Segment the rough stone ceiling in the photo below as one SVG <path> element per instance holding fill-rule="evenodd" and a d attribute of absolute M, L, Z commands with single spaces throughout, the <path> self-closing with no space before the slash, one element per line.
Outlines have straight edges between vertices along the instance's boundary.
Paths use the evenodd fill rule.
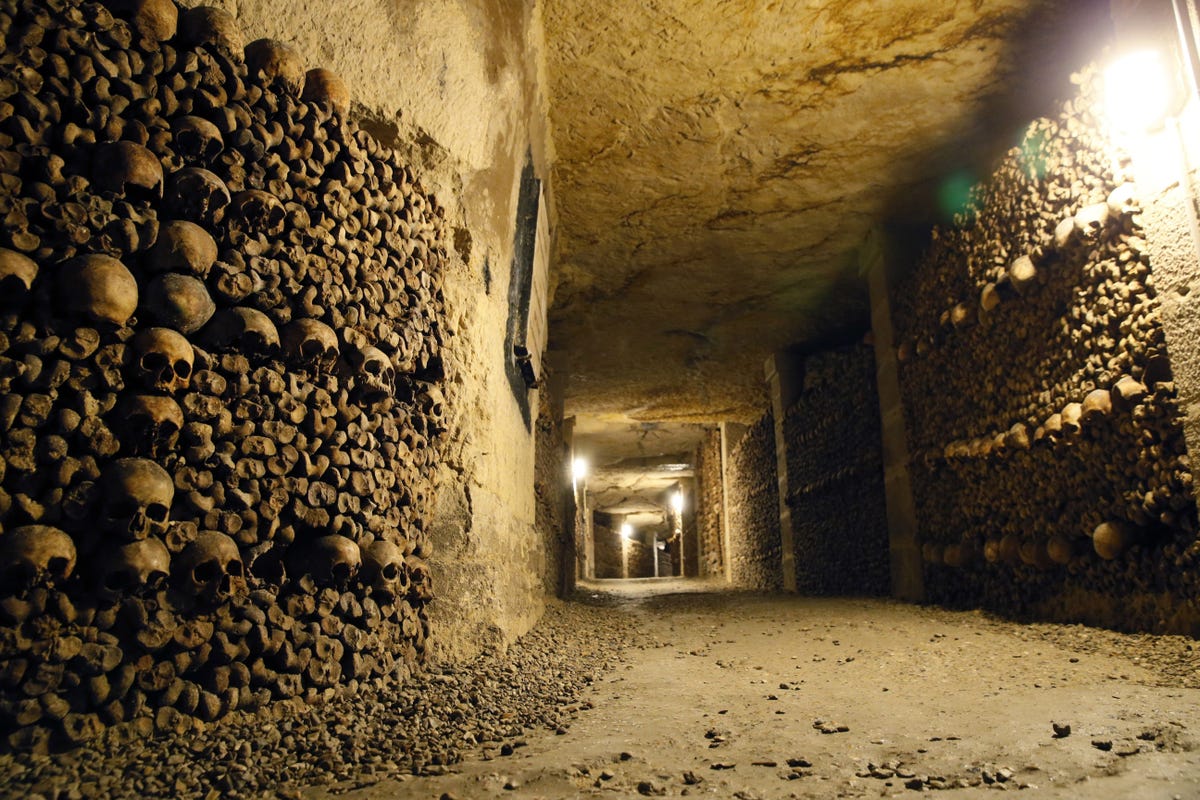
<path fill-rule="evenodd" d="M 763 410 L 762 361 L 777 348 L 866 330 L 866 299 L 856 268 L 856 250 L 872 226 L 892 221 L 929 225 L 937 181 L 957 167 L 977 165 L 1009 146 L 1036 111 L 1038 86 L 1065 95 L 1065 74 L 1083 62 L 1065 63 L 1092 36 L 1108 2 L 1033 2 L 1029 0 L 807 0 L 803 2 L 658 0 L 545 0 L 551 120 L 556 152 L 551 175 L 559 214 L 551 342 L 571 355 L 567 414 L 622 414 L 633 420 L 751 420 Z"/>
<path fill-rule="evenodd" d="M 577 418 L 573 434 L 575 453 L 589 463 L 587 486 L 593 508 L 611 513 L 639 515 L 632 522 L 640 527 L 652 519 L 661 524 L 669 493 L 681 479 L 693 476 L 692 455 L 701 442 L 705 429 L 703 425 L 684 423 L 645 423 L 622 421 L 602 416 L 584 415 Z"/>

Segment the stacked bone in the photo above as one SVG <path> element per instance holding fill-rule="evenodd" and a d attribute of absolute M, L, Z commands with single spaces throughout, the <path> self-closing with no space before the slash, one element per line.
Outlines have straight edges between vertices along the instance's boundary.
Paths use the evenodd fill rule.
<path fill-rule="evenodd" d="M 305 68 L 298 52 L 267 39 L 243 46 L 234 19 L 211 7 L 179 12 L 169 0 L 100 4 L 75 0 L 0 2 L 0 29 L 8 43 L 0 86 L 0 208 L 6 219 L 0 238 L 0 591 L 0 725 L 8 747 L 37 749 L 87 740 L 108 726 L 177 729 L 280 698 L 329 696 L 335 687 L 402 678 L 424 652 L 430 591 L 424 521 L 443 423 L 439 278 L 446 250 L 441 210 L 399 159 L 347 120 L 348 92 L 334 74 Z"/>
<path fill-rule="evenodd" d="M 695 461 L 696 485 L 696 523 L 698 527 L 699 571 L 700 576 L 724 576 L 722 515 L 723 517 L 723 484 L 721 470 L 721 438 L 719 430 L 714 428 L 706 433 L 696 452 Z"/>
<path fill-rule="evenodd" d="M 989 182 L 976 192 L 973 211 L 951 231 L 936 231 L 932 248 L 897 299 L 897 339 L 915 495 L 930 594 L 945 603 L 982 604 L 1007 612 L 1035 612 L 1068 589 L 1105 596 L 1171 591 L 1181 605 L 1195 595 L 1196 516 L 1190 471 L 1137 204 L 1125 159 L 1103 138 L 1092 112 L 1097 80 L 1090 73 L 1080 76 L 1081 94 L 1056 118 L 1035 121 Z M 1162 617 L 1127 614 L 1104 623 L 1146 629 L 1165 625 Z"/>
<path fill-rule="evenodd" d="M 732 580 L 736 586 L 763 591 L 779 590 L 783 586 L 779 521 L 778 474 L 775 449 L 774 417 L 769 411 L 750 427 L 730 452 L 728 471 L 728 514 L 730 533 L 730 557 Z"/>
<path fill-rule="evenodd" d="M 564 566 L 561 556 L 562 550 L 569 545 L 565 537 L 572 527 L 568 520 L 569 508 L 573 508 L 573 502 L 568 505 L 572 488 L 568 471 L 568 457 L 560 414 L 555 414 L 551 407 L 550 392 L 539 392 L 539 406 L 535 427 L 535 468 L 534 489 L 536 501 L 535 512 L 535 525 L 542 539 L 544 551 L 547 555 L 542 577 L 547 594 L 558 594 L 566 588 L 560 584 L 564 577 L 561 573 Z M 576 544 L 576 553 L 582 553 L 583 549 Z"/>
<path fill-rule="evenodd" d="M 803 390 L 785 417 L 784 433 L 787 443 L 789 493 L 798 591 L 807 594 L 886 594 L 889 586 L 889 560 L 878 401 L 875 386 L 873 349 L 862 345 L 853 345 L 812 355 L 806 359 Z"/>

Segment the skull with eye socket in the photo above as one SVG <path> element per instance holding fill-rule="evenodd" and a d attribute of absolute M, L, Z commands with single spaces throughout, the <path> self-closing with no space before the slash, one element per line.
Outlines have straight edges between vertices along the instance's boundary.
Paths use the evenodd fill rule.
<path fill-rule="evenodd" d="M 198 602 L 212 604 L 223 602 L 236 595 L 243 594 L 247 588 L 244 563 L 236 544 L 229 536 L 216 531 L 202 531 L 180 554 L 175 561 L 175 574 L 173 585 L 185 595 Z"/>
<path fill-rule="evenodd" d="M 134 337 L 132 341 L 136 367 L 144 384 L 154 390 L 172 394 L 187 388 L 192 374 L 195 354 L 191 344 L 183 335 L 169 328 L 156 327 L 141 330 Z"/>
<path fill-rule="evenodd" d="M 116 460 L 103 469 L 99 481 L 101 502 L 98 523 L 105 530 L 127 540 L 138 541 L 154 535 L 160 537 L 166 532 L 174 496 L 174 485 L 170 474 L 158 464 L 148 459 L 135 457 Z"/>
<path fill-rule="evenodd" d="M 376 347 L 368 346 L 359 348 L 348 348 L 345 352 L 345 361 L 353 376 L 355 381 L 353 390 L 357 401 L 369 409 L 394 397 L 396 370 L 388 356 Z"/>
<path fill-rule="evenodd" d="M 111 426 L 118 431 L 122 448 L 132 455 L 160 458 L 174 449 L 184 424 L 183 410 L 172 398 L 158 395 L 127 395 L 116 406 L 116 418 Z"/>
<path fill-rule="evenodd" d="M 170 571 L 170 554 L 162 540 L 152 537 L 125 544 L 115 549 L 108 550 L 101 554 L 97 563 L 98 594 L 105 599 L 112 600 L 127 596 L 139 596 L 156 592 L 164 586 Z"/>

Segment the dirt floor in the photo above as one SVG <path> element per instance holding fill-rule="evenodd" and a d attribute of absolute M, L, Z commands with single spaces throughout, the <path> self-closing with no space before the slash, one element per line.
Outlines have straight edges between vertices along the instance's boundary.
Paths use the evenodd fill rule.
<path fill-rule="evenodd" d="M 1128 636 L 1076 626 L 1019 626 L 972 613 L 957 613 L 878 600 L 771 597 L 728 592 L 694 581 L 666 579 L 587 584 L 581 588 L 583 598 L 608 607 L 604 614 L 636 620 L 638 631 L 616 670 L 602 676 L 568 730 L 536 732 L 462 762 L 445 775 L 389 779 L 349 792 L 347 786 L 303 790 L 303 798 L 527 798 L 673 796 L 756 798 L 888 797 L 932 790 L 947 798 L 990 797 L 997 789 L 1046 798 L 1200 798 L 1200 663 L 1191 641 L 1175 637 Z"/>

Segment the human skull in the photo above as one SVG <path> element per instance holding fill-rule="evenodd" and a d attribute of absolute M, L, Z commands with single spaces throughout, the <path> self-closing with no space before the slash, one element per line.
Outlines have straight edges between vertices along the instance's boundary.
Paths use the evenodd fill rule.
<path fill-rule="evenodd" d="M 218 256 L 217 244 L 212 236 L 197 224 L 183 220 L 176 220 L 162 224 L 156 243 L 148 255 L 147 263 L 151 271 L 158 273 L 167 272 L 179 272 L 205 278 Z"/>
<path fill-rule="evenodd" d="M 105 255 L 93 254 L 78 257 L 66 262 L 56 274 L 63 303 L 68 310 L 80 313 L 96 321 L 121 326 L 125 325 L 136 310 L 138 301 L 138 286 L 134 277 L 121 261 Z"/>
<path fill-rule="evenodd" d="M 185 44 L 206 46 L 231 58 L 239 61 L 243 58 L 244 40 L 239 26 L 233 15 L 223 9 L 207 6 L 201 6 L 183 11 L 179 24 L 180 37 Z"/>
<path fill-rule="evenodd" d="M 1094 550 L 1103 560 L 1112 560 L 1117 558 L 1136 542 L 1136 529 L 1129 523 L 1123 520 L 1109 520 L 1100 523 L 1092 532 L 1092 541 Z"/>
<path fill-rule="evenodd" d="M 432 575 L 426 561 L 415 555 L 407 555 L 406 560 L 410 581 L 408 589 L 408 597 L 413 600 L 428 601 L 432 598 Z"/>
<path fill-rule="evenodd" d="M 16 294 L 22 297 L 30 290 L 37 277 L 39 269 L 37 263 L 30 258 L 16 251 L 0 248 L 0 292 L 5 298 Z"/>
<path fill-rule="evenodd" d="M 194 541 L 188 544 L 175 560 L 174 585 L 185 594 L 199 601 L 211 603 L 218 603 L 245 592 L 246 588 L 244 563 L 234 540 L 222 533 L 210 530 L 200 532 Z"/>
<path fill-rule="evenodd" d="M 349 88 L 342 78 L 329 70 L 321 68 L 315 68 L 308 71 L 305 76 L 302 94 L 302 100 L 326 105 L 334 112 L 341 115 L 348 113 L 351 99 Z"/>
<path fill-rule="evenodd" d="M 237 193 L 232 200 L 230 209 L 238 225 L 243 232 L 253 235 L 264 234 L 271 236 L 279 234 L 283 229 L 286 216 L 286 212 L 280 200 L 274 195 L 266 191 L 252 189 Z"/>
<path fill-rule="evenodd" d="M 70 536 L 58 528 L 42 525 L 30 525 L 12 529 L 0 535 L 0 595 L 6 595 L 48 582 L 60 582 L 72 575 L 76 562 L 76 548 Z"/>
<path fill-rule="evenodd" d="M 445 409 L 444 396 L 440 388 L 436 384 L 424 383 L 418 392 L 417 397 L 420 407 L 429 423 L 437 428 L 442 428 L 444 424 Z"/>
<path fill-rule="evenodd" d="M 1109 391 L 1104 389 L 1095 389 L 1086 396 L 1081 405 L 1081 422 L 1086 425 L 1096 424 L 1112 412 L 1112 399 Z"/>
<path fill-rule="evenodd" d="M 104 467 L 99 480 L 101 503 L 99 522 L 104 529 L 130 540 L 141 540 L 153 535 L 162 536 L 166 530 L 175 490 L 170 474 L 157 463 L 145 458 L 132 457 L 119 459 Z"/>
<path fill-rule="evenodd" d="M 1107 202 L 1100 202 L 1083 207 L 1074 215 L 1074 224 L 1076 232 L 1085 239 L 1095 239 L 1108 223 L 1110 218 L 1110 210 Z"/>
<path fill-rule="evenodd" d="M 224 147 L 222 134 L 215 124 L 201 117 L 187 114 L 175 120 L 172 125 L 172 135 L 176 152 L 189 161 L 207 164 L 217 157 Z"/>
<path fill-rule="evenodd" d="M 1066 405 L 1061 412 L 1062 428 L 1065 433 L 1070 434 L 1074 434 L 1079 432 L 1081 426 L 1082 404 L 1078 402 L 1073 402 Z"/>
<path fill-rule="evenodd" d="M 169 397 L 157 395 L 128 395 L 117 405 L 118 417 L 114 424 L 122 444 L 133 455 L 159 458 L 174 449 L 184 424 L 183 412 L 177 402 Z"/>
<path fill-rule="evenodd" d="M 201 333 L 202 346 L 209 349 L 219 351 L 232 348 L 242 352 L 270 355 L 278 350 L 280 343 L 279 334 L 273 321 L 265 313 L 253 308 L 240 306 L 229 309 L 223 309 L 216 314 Z"/>
<path fill-rule="evenodd" d="M 214 226 L 220 222 L 230 201 L 230 194 L 224 182 L 214 173 L 203 168 L 187 167 L 172 174 L 165 200 L 168 208 L 178 217 L 203 225 Z"/>
<path fill-rule="evenodd" d="M 377 539 L 362 550 L 362 566 L 361 575 L 364 585 L 370 588 L 374 594 L 391 600 L 405 595 L 408 587 L 408 574 L 403 551 L 392 542 L 382 539 Z"/>
<path fill-rule="evenodd" d="M 343 588 L 357 575 L 362 565 L 362 555 L 359 547 L 352 539 L 336 534 L 329 534 L 318 538 L 302 549 L 300 555 L 300 563 L 295 564 L 293 570 L 297 575 L 309 574 L 318 584 Z"/>
<path fill-rule="evenodd" d="M 152 593 L 163 587 L 170 573 L 170 553 L 161 539 L 150 537 L 125 544 L 117 548 L 107 550 L 101 554 L 98 563 L 98 592 L 105 599 L 111 600 L 126 596 Z"/>
<path fill-rule="evenodd" d="M 1052 443 L 1058 441 L 1061 437 L 1063 433 L 1063 421 L 1061 412 L 1055 412 L 1048 417 L 1037 430 L 1034 438 L 1039 441 L 1044 438 Z"/>
<path fill-rule="evenodd" d="M 192 375 L 194 360 L 194 351 L 188 340 L 179 333 L 168 328 L 155 327 L 140 330 L 134 337 L 131 343 L 135 354 L 135 363 L 145 384 L 152 389 L 172 394 L 188 387 Z"/>
<path fill-rule="evenodd" d="M 178 273 L 165 273 L 154 277 L 146 288 L 144 308 L 148 316 L 160 324 L 187 334 L 196 332 L 208 322 L 215 312 L 216 306 L 203 281 L 192 276 Z"/>
<path fill-rule="evenodd" d="M 126 0 L 125 5 L 130 14 L 130 23 L 134 30 L 144 39 L 151 42 L 164 42 L 173 38 L 177 32 L 179 17 L 179 11 L 173 0 Z"/>
<path fill-rule="evenodd" d="M 281 346 L 286 357 L 293 365 L 328 368 L 337 361 L 339 353 L 339 346 L 337 336 L 329 326 L 317 320 L 309 318 L 296 318 L 286 325 L 281 333 Z"/>
<path fill-rule="evenodd" d="M 1120 378 L 1114 385 L 1111 391 L 1111 396 L 1114 403 L 1123 409 L 1131 409 L 1144 399 L 1148 391 L 1146 386 L 1132 377 L 1127 375 Z"/>
<path fill-rule="evenodd" d="M 267 38 L 254 41 L 245 46 L 244 56 L 250 78 L 261 81 L 265 86 L 278 85 L 289 94 L 295 97 L 300 96 L 305 80 L 305 71 L 302 57 L 297 49 L 281 41 Z"/>
<path fill-rule="evenodd" d="M 162 197 L 164 178 L 162 164 L 156 155 L 145 146 L 129 141 L 123 140 L 106 144 L 97 149 L 92 166 L 92 182 L 99 190 L 132 200 L 156 200 Z"/>
<path fill-rule="evenodd" d="M 388 357 L 380 350 L 372 345 L 353 352 L 351 364 L 355 371 L 357 380 L 356 391 L 359 401 L 368 406 L 374 405 L 392 396 L 394 392 L 395 378 L 395 369 Z"/>

